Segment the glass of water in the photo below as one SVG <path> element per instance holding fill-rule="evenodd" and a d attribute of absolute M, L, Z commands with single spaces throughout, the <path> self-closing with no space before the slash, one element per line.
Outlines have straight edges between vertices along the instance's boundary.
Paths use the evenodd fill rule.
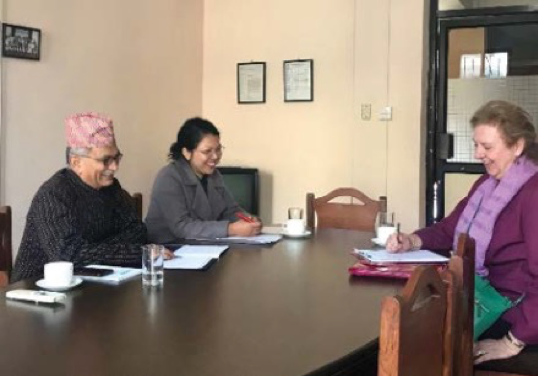
<path fill-rule="evenodd" d="M 152 244 L 142 246 L 142 284 L 148 286 L 158 286 L 163 284 L 164 276 L 164 272 L 163 268 L 164 264 L 164 246 Z"/>
<path fill-rule="evenodd" d="M 288 219 L 302 219 L 303 214 L 303 210 L 300 208 L 296 207 L 293 207 L 288 209 Z"/>

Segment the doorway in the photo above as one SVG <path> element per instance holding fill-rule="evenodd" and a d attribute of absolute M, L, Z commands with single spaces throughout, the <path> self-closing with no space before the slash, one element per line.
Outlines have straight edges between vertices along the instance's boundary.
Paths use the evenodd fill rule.
<path fill-rule="evenodd" d="M 508 7 L 436 11 L 432 24 L 433 37 L 431 48 L 431 90 L 429 102 L 429 120 L 427 143 L 427 203 L 426 212 L 427 226 L 438 221 L 452 210 L 460 199 L 464 197 L 473 183 L 484 171 L 484 167 L 473 158 L 472 131 L 468 120 L 481 105 L 491 100 L 505 100 L 518 104 L 530 113 L 536 128 L 538 123 L 538 46 L 538 24 L 537 7 L 527 6 Z"/>

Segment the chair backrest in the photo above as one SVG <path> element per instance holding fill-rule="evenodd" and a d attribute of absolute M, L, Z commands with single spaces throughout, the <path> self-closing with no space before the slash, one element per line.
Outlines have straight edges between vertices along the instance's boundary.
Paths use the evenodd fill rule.
<path fill-rule="evenodd" d="M 339 188 L 322 197 L 316 198 L 313 193 L 308 193 L 306 197 L 307 227 L 311 229 L 315 229 L 316 219 L 317 215 L 317 228 L 327 228 L 352 229 L 366 231 L 374 231 L 377 214 L 380 209 L 380 202 L 370 198 L 360 191 L 354 188 Z M 350 203 L 330 203 L 331 200 L 341 197 L 350 197 Z M 353 197 L 362 203 L 353 203 Z"/>
<path fill-rule="evenodd" d="M 450 353 L 452 341 L 447 337 L 446 328 L 447 321 L 452 318 L 451 313 L 447 312 L 450 288 L 455 286 L 450 273 L 451 285 L 446 284 L 433 266 L 423 266 L 416 268 L 406 285 L 401 295 L 385 298 L 382 305 L 380 337 L 379 342 L 378 375 L 452 375 L 452 358 Z"/>
<path fill-rule="evenodd" d="M 12 215 L 10 206 L 2 206 L 0 209 L 0 286 L 7 285 L 12 267 Z"/>
<path fill-rule="evenodd" d="M 132 193 L 132 198 L 133 204 L 136 210 L 138 216 L 141 221 L 142 221 L 143 217 L 143 209 L 142 194 L 138 192 L 133 194 Z"/>
<path fill-rule="evenodd" d="M 474 304 L 474 285 L 475 263 L 475 240 L 471 238 L 466 234 L 460 234 L 458 240 L 457 249 L 454 254 L 449 263 L 449 269 L 456 277 L 458 294 L 456 321 L 457 319 L 454 365 L 455 372 L 459 375 L 473 375 L 473 326 Z"/>

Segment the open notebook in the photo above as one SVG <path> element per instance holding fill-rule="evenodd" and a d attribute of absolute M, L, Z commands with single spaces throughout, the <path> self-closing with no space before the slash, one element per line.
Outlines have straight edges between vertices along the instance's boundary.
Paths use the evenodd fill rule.
<path fill-rule="evenodd" d="M 428 250 L 421 250 L 405 252 L 395 253 L 384 250 L 354 249 L 354 254 L 366 262 L 374 264 L 395 263 L 414 263 L 423 264 L 421 263 L 436 264 L 447 263 L 450 259 Z"/>

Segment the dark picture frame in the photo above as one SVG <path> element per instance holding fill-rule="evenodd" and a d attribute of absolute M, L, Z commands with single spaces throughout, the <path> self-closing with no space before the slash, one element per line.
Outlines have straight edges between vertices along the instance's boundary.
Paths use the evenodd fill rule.
<path fill-rule="evenodd" d="M 299 59 L 295 60 L 284 60 L 283 65 L 284 91 L 284 102 L 308 102 L 313 101 L 314 93 L 313 77 L 314 67 L 313 59 Z"/>
<path fill-rule="evenodd" d="M 41 40 L 41 31 L 40 29 L 4 23 L 2 25 L 2 57 L 8 57 L 35 60 L 40 60 Z"/>
<path fill-rule="evenodd" d="M 248 63 L 237 63 L 237 102 L 240 104 L 258 104 L 266 102 L 266 62 L 250 62 Z"/>

